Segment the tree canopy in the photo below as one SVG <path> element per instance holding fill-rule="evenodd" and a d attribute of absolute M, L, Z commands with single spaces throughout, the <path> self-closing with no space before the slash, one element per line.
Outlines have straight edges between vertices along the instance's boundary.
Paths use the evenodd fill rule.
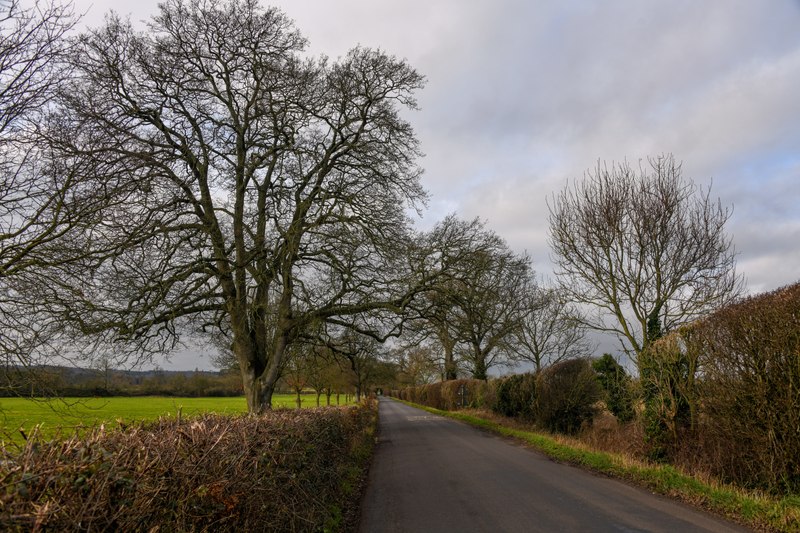
<path fill-rule="evenodd" d="M 283 12 L 262 8 L 256 0 L 167 0 L 144 31 L 137 31 L 129 22 L 112 15 L 103 26 L 82 36 L 73 57 L 73 74 L 61 92 L 57 117 L 63 131 L 52 139 L 66 161 L 90 159 L 94 190 L 113 190 L 125 182 L 124 195 L 86 237 L 88 247 L 111 250 L 102 261 L 71 272 L 70 281 L 54 289 L 49 301 L 63 303 L 62 315 L 86 332 L 106 330 L 142 344 L 174 342 L 180 323 L 227 337 L 241 369 L 251 411 L 268 406 L 288 346 L 307 330 L 324 321 L 359 323 L 353 316 L 370 311 L 396 311 L 404 307 L 413 278 L 407 252 L 411 236 L 406 208 L 419 208 L 425 200 L 417 164 L 418 142 L 410 125 L 401 117 L 400 108 L 415 108 L 414 94 L 424 79 L 405 62 L 379 51 L 356 47 L 337 62 L 304 54 L 305 41 Z"/>
<path fill-rule="evenodd" d="M 649 158 L 636 169 L 626 162 L 608 165 L 600 164 L 581 181 L 577 181 L 554 197 L 550 205 L 550 241 L 562 288 L 572 301 L 593 307 L 598 314 L 585 320 L 587 327 L 617 335 L 628 353 L 635 357 L 660 335 L 729 301 L 740 292 L 741 278 L 735 273 L 735 255 L 730 239 L 723 230 L 731 212 L 710 197 L 710 188 L 702 191 L 691 181 L 683 177 L 681 165 L 671 154 Z"/>

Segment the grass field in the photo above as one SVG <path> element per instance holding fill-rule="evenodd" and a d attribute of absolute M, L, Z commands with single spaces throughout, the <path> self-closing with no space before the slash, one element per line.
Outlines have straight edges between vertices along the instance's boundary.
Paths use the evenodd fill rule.
<path fill-rule="evenodd" d="M 19 442 L 23 439 L 20 428 L 27 434 L 39 423 L 42 435 L 49 438 L 59 434 L 71 434 L 75 428 L 98 425 L 102 423 L 117 425 L 119 421 L 130 422 L 155 419 L 161 416 L 177 416 L 179 412 L 185 417 L 203 413 L 238 414 L 246 412 L 246 400 L 242 397 L 209 397 L 193 398 L 171 397 L 111 397 L 107 398 L 65 398 L 61 400 L 44 401 L 19 398 L 0 398 L 0 440 Z M 290 394 L 275 394 L 273 398 L 273 407 L 296 407 L 295 396 Z M 316 407 L 316 395 L 301 395 L 303 407 Z M 323 395 L 320 404 L 326 403 Z"/>

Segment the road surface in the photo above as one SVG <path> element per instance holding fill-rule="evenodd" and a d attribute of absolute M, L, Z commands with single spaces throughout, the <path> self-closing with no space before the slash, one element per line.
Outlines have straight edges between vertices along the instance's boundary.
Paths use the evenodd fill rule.
<path fill-rule="evenodd" d="M 641 532 L 722 532 L 747 530 L 734 524 L 640 489 L 566 465 L 556 463 L 538 453 L 462 423 L 428 413 L 388 399 L 381 399 L 379 439 L 362 506 L 360 529 L 362 533 L 443 532 Z"/>

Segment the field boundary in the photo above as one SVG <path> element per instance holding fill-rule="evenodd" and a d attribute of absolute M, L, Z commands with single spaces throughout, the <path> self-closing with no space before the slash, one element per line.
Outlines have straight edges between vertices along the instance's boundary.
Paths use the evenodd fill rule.
<path fill-rule="evenodd" d="M 172 531 L 324 531 L 334 533 L 352 530 L 357 519 L 361 485 L 373 450 L 377 409 L 374 402 L 364 402 L 360 405 L 334 408 L 281 410 L 255 415 L 204 414 L 197 417 L 160 419 L 121 430 L 96 427 L 83 437 L 76 434 L 64 441 L 30 438 L 22 448 L 0 448 L 0 478 L 5 492 L 0 500 L 0 531 L 154 530 L 165 527 Z"/>

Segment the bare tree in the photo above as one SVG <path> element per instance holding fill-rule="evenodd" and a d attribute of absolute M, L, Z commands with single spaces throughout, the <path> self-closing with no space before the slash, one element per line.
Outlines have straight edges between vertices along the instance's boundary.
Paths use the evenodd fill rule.
<path fill-rule="evenodd" d="M 302 408 L 302 401 L 301 394 L 311 380 L 314 365 L 313 356 L 308 350 L 298 349 L 296 345 L 288 356 L 281 371 L 281 377 L 286 384 L 296 394 L 296 406 L 298 409 Z"/>
<path fill-rule="evenodd" d="M 0 0 L 0 359 L 4 372 L 26 367 L 26 379 L 35 378 L 37 355 L 53 338 L 53 321 L 42 315 L 39 304 L 27 295 L 27 288 L 49 282 L 43 267 L 68 261 L 84 252 L 70 247 L 65 240 L 96 208 L 95 201 L 80 190 L 81 178 L 74 172 L 65 171 L 64 166 L 41 142 L 41 131 L 48 127 L 46 116 L 56 89 L 68 74 L 64 59 L 70 48 L 66 36 L 77 21 L 69 4 L 37 3 L 24 7 L 18 0 Z"/>
<path fill-rule="evenodd" d="M 319 408 L 321 395 L 326 393 L 327 405 L 330 405 L 330 399 L 334 389 L 338 385 L 342 383 L 342 375 L 343 373 L 336 360 L 331 349 L 325 346 L 315 346 L 312 351 L 313 357 L 309 360 L 308 371 L 308 385 L 316 392 L 316 404 Z"/>
<path fill-rule="evenodd" d="M 457 310 L 455 322 L 465 348 L 462 356 L 469 364 L 474 379 L 487 379 L 490 367 L 506 364 L 512 360 L 513 342 L 513 333 L 519 329 L 524 316 L 524 297 L 530 273 L 529 258 L 515 255 L 505 247 L 505 243 L 500 240 L 497 248 L 491 253 L 475 252 L 467 276 L 451 294 Z"/>
<path fill-rule="evenodd" d="M 326 338 L 326 345 L 339 363 L 340 368 L 349 381 L 355 391 L 356 400 L 360 401 L 375 377 L 378 367 L 380 351 L 379 343 L 372 337 L 360 334 L 350 329 L 344 329 L 336 332 Z"/>
<path fill-rule="evenodd" d="M 415 108 L 413 93 L 424 81 L 407 63 L 377 51 L 357 47 L 337 62 L 303 56 L 304 40 L 286 16 L 274 9 L 263 10 L 256 0 L 166 0 L 144 34 L 112 14 L 104 26 L 83 36 L 75 61 L 75 73 L 62 98 L 67 123 L 74 126 L 73 138 L 59 146 L 67 156 L 89 156 L 96 164 L 93 175 L 99 185 L 122 177 L 136 186 L 114 210 L 106 211 L 100 227 L 92 230 L 92 244 L 114 248 L 115 255 L 98 267 L 82 269 L 80 288 L 62 286 L 49 297 L 63 307 L 61 314 L 87 332 L 110 330 L 123 339 L 159 345 L 177 337 L 190 322 L 205 331 L 222 331 L 238 361 L 250 411 L 267 409 L 288 348 L 307 329 L 327 320 L 360 328 L 359 313 L 384 311 L 384 319 L 403 309 L 414 293 L 407 252 L 411 242 L 406 207 L 418 208 L 426 196 L 419 182 L 418 144 L 410 125 L 400 117 L 400 107 Z"/>
<path fill-rule="evenodd" d="M 585 357 L 592 352 L 593 348 L 587 340 L 584 319 L 577 308 L 569 302 L 563 293 L 557 288 L 544 287 L 531 283 L 527 298 L 525 315 L 520 327 L 515 333 L 515 350 L 517 360 L 532 362 L 537 373 L 548 366 L 564 360 Z"/>
<path fill-rule="evenodd" d="M 435 338 L 444 350 L 445 379 L 454 379 L 457 374 L 457 359 L 459 355 L 476 379 L 486 379 L 488 369 L 508 361 L 511 350 L 511 336 L 520 325 L 524 312 L 523 304 L 530 272 L 530 259 L 513 253 L 502 238 L 486 228 L 480 220 L 462 221 L 450 215 L 434 228 L 428 238 L 431 259 L 438 263 L 437 271 L 442 273 L 432 289 L 417 299 L 417 331 Z"/>
<path fill-rule="evenodd" d="M 591 328 L 617 335 L 626 351 L 635 359 L 656 338 L 730 300 L 741 290 L 741 279 L 735 272 L 735 254 L 730 240 L 723 231 L 731 212 L 710 197 L 710 188 L 702 190 L 682 176 L 681 166 L 671 154 L 650 158 L 636 170 L 626 163 L 601 165 L 555 197 L 550 205 L 550 240 L 562 288 L 574 302 L 595 307 L 598 313 L 583 322 Z"/>
<path fill-rule="evenodd" d="M 404 385 L 415 386 L 426 384 L 436 381 L 443 376 L 443 369 L 440 358 L 435 356 L 434 352 L 438 347 L 428 343 L 426 344 L 417 344 L 413 346 L 402 346 L 392 352 L 399 369 L 399 379 Z"/>

